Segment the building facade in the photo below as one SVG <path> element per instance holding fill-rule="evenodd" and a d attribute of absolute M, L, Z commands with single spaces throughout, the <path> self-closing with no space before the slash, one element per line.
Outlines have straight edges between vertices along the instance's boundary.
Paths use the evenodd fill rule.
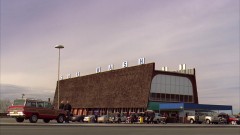
<path fill-rule="evenodd" d="M 143 64 L 136 66 L 119 69 L 83 76 L 61 80 L 59 82 L 59 90 L 60 100 L 68 100 L 72 105 L 73 109 L 73 113 L 77 115 L 84 115 L 96 113 L 100 115 L 117 112 L 143 112 L 151 108 L 151 103 L 180 103 L 193 103 L 198 104 L 198 98 L 196 80 L 195 73 L 195 69 L 185 69 L 174 71 L 155 70 L 155 63 L 151 63 L 147 64 Z M 54 106 L 57 107 L 57 102 L 58 88 L 56 88 L 54 99 Z"/>

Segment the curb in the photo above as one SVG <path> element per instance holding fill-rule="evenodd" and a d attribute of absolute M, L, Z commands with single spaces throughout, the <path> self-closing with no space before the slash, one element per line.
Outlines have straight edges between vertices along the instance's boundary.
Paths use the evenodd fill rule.
<path fill-rule="evenodd" d="M 37 126 L 41 127 L 50 126 L 56 126 L 63 127 L 61 126 L 68 127 L 121 127 L 125 128 L 132 127 L 130 128 L 134 127 L 139 128 L 139 127 L 144 128 L 240 128 L 240 125 L 178 125 L 164 124 L 156 125 L 138 124 L 70 124 L 63 123 L 53 124 L 45 124 L 27 123 L 0 123 L 0 126 Z"/>

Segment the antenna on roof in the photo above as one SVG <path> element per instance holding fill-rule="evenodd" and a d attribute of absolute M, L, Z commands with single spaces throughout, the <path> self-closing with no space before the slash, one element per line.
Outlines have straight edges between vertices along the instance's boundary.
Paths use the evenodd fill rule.
<path fill-rule="evenodd" d="M 162 71 L 168 71 L 168 67 L 162 67 Z"/>
<path fill-rule="evenodd" d="M 79 77 L 80 76 L 80 72 L 76 72 L 76 77 Z"/>
<path fill-rule="evenodd" d="M 179 66 L 179 70 L 186 70 L 186 64 L 180 64 Z"/>

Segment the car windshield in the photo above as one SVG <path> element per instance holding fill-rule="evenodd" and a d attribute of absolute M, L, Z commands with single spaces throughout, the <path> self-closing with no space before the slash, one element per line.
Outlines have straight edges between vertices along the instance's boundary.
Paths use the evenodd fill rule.
<path fill-rule="evenodd" d="M 25 104 L 25 100 L 23 99 L 17 99 L 16 101 L 15 99 L 13 105 L 24 105 Z"/>

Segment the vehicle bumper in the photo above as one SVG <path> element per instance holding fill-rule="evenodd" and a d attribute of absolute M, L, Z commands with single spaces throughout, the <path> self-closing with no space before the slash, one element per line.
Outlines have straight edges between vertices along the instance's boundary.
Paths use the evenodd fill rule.
<path fill-rule="evenodd" d="M 90 118 L 86 118 L 82 121 L 86 122 L 90 122 Z"/>
<path fill-rule="evenodd" d="M 25 114 L 22 112 L 16 112 L 18 113 L 14 112 L 11 112 L 7 114 L 7 116 L 14 117 L 25 117 Z"/>

